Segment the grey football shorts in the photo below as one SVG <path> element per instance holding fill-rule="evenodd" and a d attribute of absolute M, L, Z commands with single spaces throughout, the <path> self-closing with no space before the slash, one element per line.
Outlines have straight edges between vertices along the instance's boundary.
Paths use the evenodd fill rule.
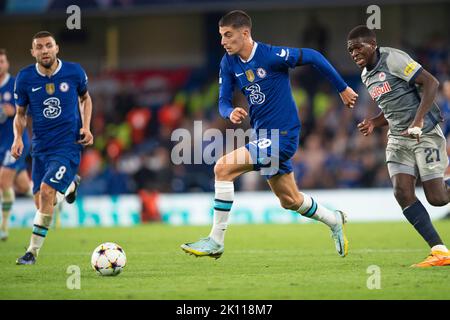
<path fill-rule="evenodd" d="M 390 177 L 396 174 L 401 173 L 412 175 L 417 177 L 420 176 L 421 181 L 425 181 L 437 178 L 443 178 L 445 170 L 449 164 L 446 147 L 446 140 L 439 125 L 437 125 L 434 129 L 429 132 L 423 134 L 420 138 L 420 142 L 412 138 L 393 135 L 389 134 L 386 150 L 386 160 Z"/>

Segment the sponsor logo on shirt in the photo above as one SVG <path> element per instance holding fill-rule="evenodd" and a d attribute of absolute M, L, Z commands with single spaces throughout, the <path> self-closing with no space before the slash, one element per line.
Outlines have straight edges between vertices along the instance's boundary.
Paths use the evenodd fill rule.
<path fill-rule="evenodd" d="M 283 60 L 287 61 L 289 57 L 290 54 L 289 49 L 285 50 L 286 49 L 281 49 L 281 52 L 280 53 L 276 53 L 276 55 L 280 57 L 284 57 L 285 59 Z"/>
<path fill-rule="evenodd" d="M 408 63 L 404 70 L 404 75 L 407 76 L 411 74 L 416 68 L 417 67 L 417 63 L 415 61 L 411 61 L 413 62 Z"/>
<path fill-rule="evenodd" d="M 287 53 L 285 49 L 281 49 L 281 52 L 280 53 L 276 53 L 277 56 L 282 57 L 286 56 Z"/>
<path fill-rule="evenodd" d="M 388 92 L 392 91 L 388 81 L 385 81 L 380 85 L 373 88 L 369 92 L 373 100 L 375 100 L 382 95 Z"/>
<path fill-rule="evenodd" d="M 384 72 L 380 72 L 379 75 L 379 79 L 380 81 L 384 81 L 386 78 L 386 74 Z"/>
<path fill-rule="evenodd" d="M 59 99 L 55 97 L 51 97 L 47 99 L 43 102 L 43 103 L 45 107 L 43 110 L 43 114 L 45 118 L 52 119 L 57 118 L 61 113 L 61 108 Z"/>

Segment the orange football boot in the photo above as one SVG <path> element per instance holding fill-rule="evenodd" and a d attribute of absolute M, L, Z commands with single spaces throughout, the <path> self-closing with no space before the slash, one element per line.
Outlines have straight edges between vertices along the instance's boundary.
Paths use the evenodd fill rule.
<path fill-rule="evenodd" d="M 450 252 L 434 251 L 432 251 L 430 255 L 423 261 L 419 263 L 413 265 L 410 267 L 415 267 L 422 268 L 426 267 L 443 266 L 450 266 Z"/>

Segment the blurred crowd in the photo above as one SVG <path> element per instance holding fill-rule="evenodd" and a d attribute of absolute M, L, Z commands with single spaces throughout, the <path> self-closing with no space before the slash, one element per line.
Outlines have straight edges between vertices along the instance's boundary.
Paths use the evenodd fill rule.
<path fill-rule="evenodd" d="M 219 116 L 217 103 L 218 85 L 216 71 L 212 76 L 206 71 L 191 70 L 180 84 L 175 86 L 162 77 L 150 77 L 145 83 L 138 85 L 109 76 L 90 77 L 90 91 L 94 105 L 92 128 L 96 143 L 83 153 L 80 171 L 83 181 L 80 188 L 80 194 L 87 195 L 135 193 L 140 191 L 179 192 L 214 191 L 213 164 L 190 164 L 174 165 L 171 159 L 171 151 L 178 141 L 171 141 L 172 132 L 178 128 L 184 128 L 192 132 L 192 144 L 197 143 L 205 148 L 208 143 L 193 135 L 194 121 L 202 121 L 202 129 L 216 128 L 224 132 L 228 128 L 249 128 L 248 121 L 237 127 Z M 356 125 L 365 118 L 375 115 L 380 111 L 360 82 L 359 74 L 347 75 L 344 79 L 359 93 L 359 100 L 353 110 L 343 106 L 337 93 L 314 68 L 302 67 L 292 73 L 291 78 L 294 97 L 302 124 L 300 146 L 292 161 L 298 186 L 302 189 L 380 187 L 391 187 L 391 182 L 384 162 L 387 128 L 378 129 L 368 137 L 361 136 Z M 406 50 L 441 81 L 438 103 L 446 120 L 442 125 L 446 136 L 450 138 L 450 94 L 449 43 L 439 38 L 430 38 L 429 42 L 419 48 Z M 257 173 L 248 173 L 236 180 L 236 190 L 268 190 L 265 179 Z M 245 98 L 236 91 L 234 105 L 247 106 Z"/>

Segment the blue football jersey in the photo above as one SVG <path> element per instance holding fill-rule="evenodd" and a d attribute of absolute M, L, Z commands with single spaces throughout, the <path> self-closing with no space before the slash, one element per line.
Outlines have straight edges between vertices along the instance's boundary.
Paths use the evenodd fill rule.
<path fill-rule="evenodd" d="M 33 133 L 32 142 L 33 154 L 40 154 L 58 152 L 68 150 L 81 150 L 82 146 L 76 143 L 79 138 L 79 131 L 82 125 L 79 107 L 79 96 L 84 95 L 87 91 L 88 78 L 85 72 L 79 64 L 70 62 L 63 61 L 58 59 L 58 66 L 54 73 L 50 76 L 46 76 L 39 71 L 37 64 L 29 66 L 21 70 L 17 76 L 15 87 L 15 97 L 17 106 L 28 107 L 27 112 L 32 118 L 33 122 Z"/>
<path fill-rule="evenodd" d="M 299 134 L 300 122 L 296 106 L 292 94 L 289 77 L 289 68 L 294 68 L 299 60 L 300 52 L 298 48 L 281 47 L 255 42 L 253 49 L 248 61 L 244 61 L 237 55 L 230 55 L 226 53 L 223 57 L 220 66 L 219 82 L 220 86 L 219 93 L 220 114 L 228 118 L 233 109 L 231 102 L 234 87 L 237 86 L 247 98 L 249 105 L 249 113 L 251 126 L 256 130 L 263 129 L 279 129 L 282 136 L 295 136 Z"/>
<path fill-rule="evenodd" d="M 8 103 L 15 107 L 14 94 L 14 84 L 15 78 L 7 74 L 3 82 L 4 83 L 0 83 L 0 150 L 6 150 L 10 149 L 14 139 L 13 127 L 14 117 L 8 117 L 3 111 L 3 104 Z M 23 137 L 24 145 L 28 144 L 28 134 L 24 131 Z M 0 166 L 2 160 L 0 158 Z"/>

